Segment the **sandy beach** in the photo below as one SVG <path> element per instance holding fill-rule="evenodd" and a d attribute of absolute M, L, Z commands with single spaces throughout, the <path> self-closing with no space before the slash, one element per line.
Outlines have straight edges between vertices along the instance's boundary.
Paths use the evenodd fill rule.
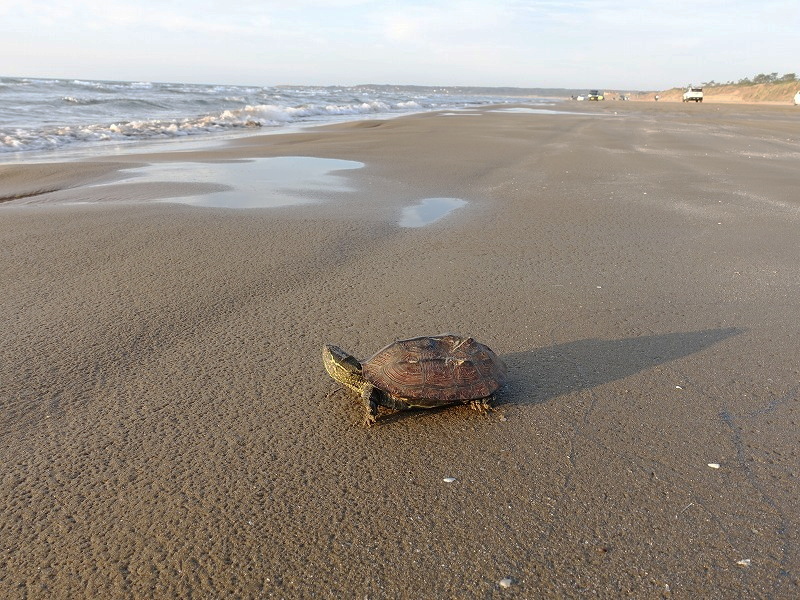
<path fill-rule="evenodd" d="M 0 165 L 0 506 L 0 598 L 532 598 L 555 597 L 796 598 L 800 593 L 800 169 L 800 112 L 795 107 L 606 102 L 529 110 L 477 110 L 345 123 L 297 132 L 134 152 L 103 152 L 78 160 L 45 159 Z M 469 334 L 492 348 L 508 364 L 509 380 L 488 417 L 464 407 L 382 414 L 376 426 L 364 429 L 361 403 L 327 377 L 319 357 L 322 344 L 330 341 L 364 358 L 394 339 L 445 332 Z M 225 169 L 267 168 L 272 157 L 312 157 L 361 163 L 331 174 L 339 186 L 311 185 L 292 193 L 302 204 L 252 208 L 218 208 L 160 201 L 244 189 L 255 176 Z M 428 198 L 458 198 L 467 203 L 423 227 L 400 227 L 403 210 Z M 120 169 L 175 166 L 181 171 L 136 181 Z"/>

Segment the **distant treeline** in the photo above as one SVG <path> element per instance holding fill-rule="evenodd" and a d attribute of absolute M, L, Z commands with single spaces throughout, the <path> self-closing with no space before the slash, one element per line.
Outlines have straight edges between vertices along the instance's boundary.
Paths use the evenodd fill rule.
<path fill-rule="evenodd" d="M 776 83 L 788 83 L 800 81 L 795 73 L 789 73 L 779 76 L 777 72 L 766 74 L 762 73 L 749 78 L 746 77 L 737 81 L 721 82 L 709 81 L 702 84 L 704 87 L 727 86 L 735 85 L 746 86 L 759 84 Z"/>

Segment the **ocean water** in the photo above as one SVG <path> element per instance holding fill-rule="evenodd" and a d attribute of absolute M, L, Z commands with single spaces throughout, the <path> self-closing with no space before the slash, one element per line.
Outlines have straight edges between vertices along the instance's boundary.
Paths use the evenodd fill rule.
<path fill-rule="evenodd" d="M 304 87 L 265 87 L 144 82 L 126 82 L 0 77 L 0 154 L 55 150 L 92 144 L 131 142 L 142 140 L 165 139 L 282 128 L 291 126 L 373 118 L 415 112 L 474 108 L 485 105 L 522 102 L 549 104 L 553 99 L 534 97 L 522 90 L 482 88 L 443 88 L 408 86 Z"/>

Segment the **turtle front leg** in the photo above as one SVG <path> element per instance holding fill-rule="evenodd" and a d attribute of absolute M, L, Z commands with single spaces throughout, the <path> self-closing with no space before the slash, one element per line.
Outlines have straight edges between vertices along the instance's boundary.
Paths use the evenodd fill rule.
<path fill-rule="evenodd" d="M 378 410 L 378 405 L 374 388 L 372 385 L 366 385 L 362 391 L 361 397 L 366 411 L 364 423 L 366 427 L 372 426 L 376 421 Z"/>

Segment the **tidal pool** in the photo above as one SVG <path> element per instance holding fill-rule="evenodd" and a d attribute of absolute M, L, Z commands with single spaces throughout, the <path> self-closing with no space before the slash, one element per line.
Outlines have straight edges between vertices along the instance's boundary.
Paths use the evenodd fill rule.
<path fill-rule="evenodd" d="M 456 198 L 429 198 L 421 200 L 418 204 L 404 208 L 399 224 L 402 227 L 412 228 L 425 226 L 442 218 L 455 209 L 465 206 L 468 203 L 464 200 Z"/>
<path fill-rule="evenodd" d="M 114 183 L 198 183 L 224 185 L 230 189 L 179 197 L 160 198 L 158 202 L 180 203 L 206 207 L 227 208 L 261 208 L 312 203 L 324 200 L 327 195 L 333 192 L 351 192 L 356 190 L 348 184 L 347 179 L 335 172 L 362 168 L 364 163 L 345 160 L 295 156 L 285 157 L 259 158 L 237 161 L 207 163 L 195 162 L 158 163 L 126 171 L 134 176 Z"/>

